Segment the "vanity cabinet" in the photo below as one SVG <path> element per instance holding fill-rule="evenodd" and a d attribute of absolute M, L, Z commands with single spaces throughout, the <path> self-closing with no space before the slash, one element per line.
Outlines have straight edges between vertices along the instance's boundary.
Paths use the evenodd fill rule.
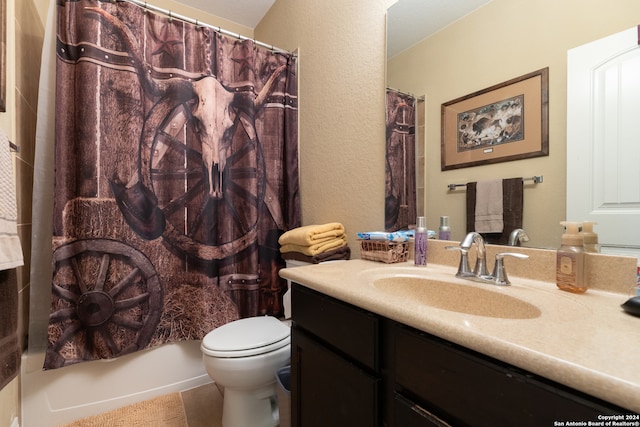
<path fill-rule="evenodd" d="M 380 426 L 379 402 L 381 377 L 379 367 L 379 328 L 380 318 L 368 312 L 346 304 L 309 289 L 294 284 L 292 291 L 292 316 L 293 320 L 291 340 L 292 354 L 291 388 L 292 426 L 307 427 L 371 427 Z"/>
<path fill-rule="evenodd" d="M 598 421 L 598 415 L 629 414 L 626 410 L 429 334 L 379 316 L 294 283 L 292 290 L 292 425 L 299 427 L 328 426 L 336 427 L 381 426 L 397 427 L 454 426 L 552 426 L 556 422 L 574 421 L 579 422 Z"/>

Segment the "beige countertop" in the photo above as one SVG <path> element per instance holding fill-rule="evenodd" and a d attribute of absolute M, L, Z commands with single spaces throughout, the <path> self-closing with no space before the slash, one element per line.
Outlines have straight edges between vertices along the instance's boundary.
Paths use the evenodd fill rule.
<path fill-rule="evenodd" d="M 624 312 L 619 306 L 632 295 L 591 289 L 586 294 L 574 294 L 558 290 L 554 283 L 509 276 L 513 285 L 503 287 L 454 278 L 456 269 L 449 266 L 430 263 L 427 267 L 415 267 L 412 262 L 390 264 L 357 259 L 346 261 L 331 262 L 280 270 L 280 276 L 364 309 L 450 341 L 636 412 L 640 412 L 640 317 L 634 317 Z M 525 318 L 507 318 L 470 314 L 434 307 L 419 296 L 381 289 L 373 283 L 382 277 L 397 277 L 400 283 L 405 278 L 428 277 L 470 287 L 468 294 L 474 296 L 475 301 L 465 301 L 464 305 L 500 303 L 508 304 L 511 296 L 528 303 L 540 310 Z M 490 301 L 484 297 L 477 299 L 476 295 L 486 294 L 485 290 L 496 293 Z M 442 285 L 442 292 L 448 292 L 446 285 Z"/>

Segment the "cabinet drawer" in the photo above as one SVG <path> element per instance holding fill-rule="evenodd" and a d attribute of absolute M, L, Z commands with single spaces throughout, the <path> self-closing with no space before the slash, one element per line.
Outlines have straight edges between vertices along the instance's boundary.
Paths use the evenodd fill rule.
<path fill-rule="evenodd" d="M 622 409 L 563 386 L 541 378 L 506 364 L 407 327 L 396 325 L 394 337 L 396 383 L 403 392 L 408 394 L 430 411 L 454 425 L 482 426 L 512 425 L 537 427 L 543 425 L 553 425 L 554 421 L 569 419 L 584 421 L 598 421 L 598 415 L 620 413 Z"/>
<path fill-rule="evenodd" d="M 376 372 L 379 370 L 378 343 L 379 320 L 375 315 L 295 283 L 292 286 L 292 318 L 296 326 L 304 329 L 332 347 L 336 351 L 345 355 L 362 365 Z"/>

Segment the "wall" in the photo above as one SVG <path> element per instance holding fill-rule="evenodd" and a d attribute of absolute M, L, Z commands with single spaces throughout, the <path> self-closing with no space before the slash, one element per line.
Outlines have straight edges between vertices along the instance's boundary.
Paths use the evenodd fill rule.
<path fill-rule="evenodd" d="M 380 230 L 384 228 L 384 172 L 385 140 L 384 117 L 385 18 L 386 8 L 394 2 L 387 0 L 330 0 L 322 1 L 278 0 L 255 30 L 256 38 L 288 50 L 299 49 L 299 88 L 300 158 L 302 223 L 306 225 L 337 221 L 345 225 L 354 257 L 360 257 L 355 235 L 357 231 Z"/>
<path fill-rule="evenodd" d="M 525 190 L 524 227 L 531 237 L 530 246 L 558 247 L 562 228 L 557 223 L 565 218 L 566 178 L 566 59 L 567 50 L 602 37 L 636 26 L 640 21 L 640 3 L 635 0 L 617 0 L 613 2 L 603 2 L 599 0 L 493 0 L 492 2 L 390 60 L 387 69 L 389 85 L 400 90 L 426 96 L 427 131 L 426 136 L 426 207 L 428 227 L 435 229 L 439 216 L 450 215 L 454 241 L 461 239 L 465 232 L 465 191 L 461 190 L 450 193 L 447 188 L 448 183 L 464 183 L 483 179 L 543 175 L 544 183 Z M 440 162 L 440 104 L 544 67 L 549 67 L 550 156 L 442 172 Z"/>

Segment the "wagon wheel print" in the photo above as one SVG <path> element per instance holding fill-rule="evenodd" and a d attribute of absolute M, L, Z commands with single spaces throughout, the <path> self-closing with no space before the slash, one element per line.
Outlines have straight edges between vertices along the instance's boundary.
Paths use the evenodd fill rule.
<path fill-rule="evenodd" d="M 263 201 L 265 190 L 265 166 L 261 146 L 257 140 L 248 138 L 238 117 L 226 136 L 229 140 L 226 168 L 213 176 L 218 178 L 217 184 L 208 182 L 206 166 L 203 160 L 202 145 L 197 132 L 197 119 L 191 114 L 197 103 L 196 97 L 173 106 L 172 99 L 164 98 L 155 107 L 146 121 L 141 143 L 141 180 L 151 188 L 158 200 L 158 206 L 165 214 L 166 226 L 163 236 L 168 242 L 188 255 L 204 260 L 222 260 L 243 250 L 256 241 L 260 205 Z M 212 197 L 209 193 L 209 187 L 216 184 L 221 186 L 221 197 Z"/>
<path fill-rule="evenodd" d="M 117 357 L 147 347 L 162 314 L 162 288 L 154 267 L 144 254 L 123 243 L 107 239 L 87 239 L 72 242 L 59 247 L 53 253 L 52 310 L 49 319 L 50 346 L 46 358 L 58 367 L 86 360 Z"/>

